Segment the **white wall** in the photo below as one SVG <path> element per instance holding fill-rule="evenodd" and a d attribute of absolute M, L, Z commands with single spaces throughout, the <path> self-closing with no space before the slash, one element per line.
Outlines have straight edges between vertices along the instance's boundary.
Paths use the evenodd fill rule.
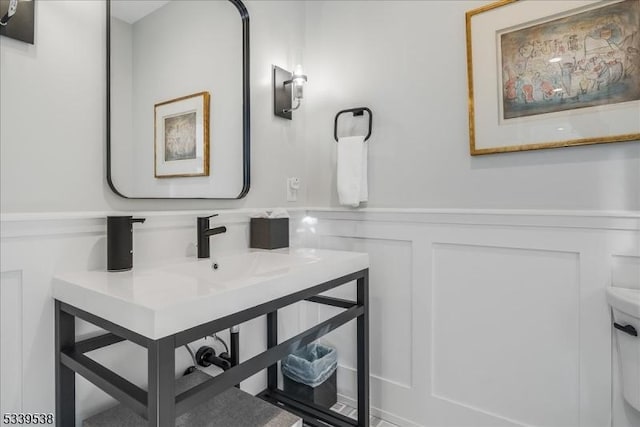
<path fill-rule="evenodd" d="M 247 6 L 251 14 L 252 100 L 252 188 L 247 198 L 239 201 L 125 201 L 112 194 L 105 182 L 105 104 L 104 3 L 96 1 L 51 1 L 36 4 L 36 46 L 29 46 L 4 37 L 0 39 L 0 105 L 1 171 L 0 204 L 3 212 L 138 209 L 171 209 L 285 205 L 284 178 L 295 174 L 303 179 L 298 203 L 316 206 L 337 205 L 333 161 L 335 145 L 332 139 L 333 116 L 339 109 L 356 105 L 369 105 L 374 111 L 374 133 L 370 142 L 370 206 L 601 209 L 640 210 L 640 145 L 636 142 L 476 157 L 468 155 L 467 95 L 464 20 L 464 12 L 480 5 L 473 1 L 384 2 L 339 1 L 295 2 L 248 1 Z M 272 116 L 270 64 L 292 67 L 296 62 L 303 62 L 309 76 L 304 107 L 291 123 Z M 57 25 L 61 18 L 74 25 Z"/>
<path fill-rule="evenodd" d="M 236 201 L 165 201 L 124 200 L 114 195 L 106 184 L 105 157 L 105 43 L 105 5 L 103 1 L 68 1 L 49 0 L 36 3 L 36 43 L 31 46 L 4 37 L 0 38 L 0 140 L 0 209 L 4 212 L 139 210 L 246 207 L 304 205 L 306 190 L 303 134 L 304 118 L 289 122 L 272 115 L 271 63 L 290 68 L 302 60 L 304 13 L 304 4 L 286 1 L 263 2 L 251 1 L 245 2 L 251 17 L 252 182 L 250 194 L 244 199 Z M 286 203 L 285 181 L 288 176 L 302 177 L 302 186 L 297 203 Z"/>
<path fill-rule="evenodd" d="M 640 146 L 637 142 L 473 157 L 469 155 L 468 139 L 465 12 L 482 5 L 479 1 L 307 1 L 305 68 L 309 77 L 305 109 L 307 115 L 306 138 L 308 146 L 309 201 L 312 206 L 338 206 L 333 168 L 335 145 L 332 136 L 334 115 L 341 109 L 358 106 L 370 106 L 374 115 L 373 135 L 369 141 L 369 207 L 435 207 L 569 209 L 640 209 Z"/>

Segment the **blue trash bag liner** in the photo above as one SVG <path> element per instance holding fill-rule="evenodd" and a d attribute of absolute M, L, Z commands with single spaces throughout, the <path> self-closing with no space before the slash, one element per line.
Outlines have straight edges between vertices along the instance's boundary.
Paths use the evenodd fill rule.
<path fill-rule="evenodd" d="M 316 343 L 312 343 L 285 357 L 282 361 L 281 368 L 283 374 L 292 380 L 312 387 L 317 387 L 329 378 L 337 368 L 337 351 L 333 348 Z"/>

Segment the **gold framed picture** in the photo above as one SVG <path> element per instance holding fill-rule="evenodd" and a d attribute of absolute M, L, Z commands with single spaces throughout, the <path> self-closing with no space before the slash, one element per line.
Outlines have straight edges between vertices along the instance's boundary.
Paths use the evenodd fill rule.
<path fill-rule="evenodd" d="M 209 176 L 209 116 L 210 96 L 208 92 L 201 92 L 155 104 L 154 112 L 155 116 L 154 125 L 154 177 L 159 178 Z"/>
<path fill-rule="evenodd" d="M 640 0 L 594 0 L 575 2 L 545 2 L 526 0 L 503 0 L 466 12 L 467 59 L 469 95 L 470 154 L 476 155 L 603 143 L 640 140 Z"/>

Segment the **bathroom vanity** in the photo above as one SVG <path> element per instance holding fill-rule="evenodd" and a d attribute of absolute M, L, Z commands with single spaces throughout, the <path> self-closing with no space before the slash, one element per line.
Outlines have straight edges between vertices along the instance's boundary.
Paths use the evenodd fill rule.
<path fill-rule="evenodd" d="M 258 396 L 302 417 L 308 425 L 363 426 L 369 424 L 369 384 L 368 255 L 363 253 L 309 249 L 291 249 L 278 251 L 254 251 L 208 260 L 181 260 L 154 268 L 123 272 L 94 271 L 59 274 L 54 279 L 56 376 L 56 421 L 59 426 L 75 426 L 75 373 L 79 374 L 147 420 L 149 426 L 174 426 L 176 418 L 263 369 L 267 369 L 267 389 Z M 277 362 L 300 347 L 319 338 L 353 319 L 357 321 L 357 384 L 358 418 L 354 420 L 315 405 L 299 401 L 278 389 Z M 175 349 L 204 337 L 263 315 L 267 317 L 267 350 L 180 394 L 175 394 Z M 144 390 L 86 356 L 85 353 L 126 340 L 146 348 L 148 356 L 148 391 Z M 339 314 L 282 342 L 278 342 L 278 309 L 303 300 L 344 309 Z M 105 334 L 80 341 L 75 338 L 75 317 L 107 330 Z M 354 281 L 357 285 L 357 299 L 352 301 L 319 295 L 329 290 Z"/>

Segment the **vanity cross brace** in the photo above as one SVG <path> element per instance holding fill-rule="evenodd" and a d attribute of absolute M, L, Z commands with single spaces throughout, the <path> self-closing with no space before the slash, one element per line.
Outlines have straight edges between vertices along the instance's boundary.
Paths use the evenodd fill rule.
<path fill-rule="evenodd" d="M 257 396 L 302 417 L 306 424 L 313 426 L 369 427 L 369 334 L 368 269 L 364 269 L 244 310 L 156 340 L 151 339 L 61 301 L 55 300 L 55 347 L 56 425 L 60 427 L 75 427 L 75 373 L 79 374 L 147 420 L 150 427 L 175 427 L 175 418 L 262 370 L 267 368 L 267 389 Z M 277 362 L 301 347 L 316 340 L 353 319 L 357 321 L 357 421 L 309 402 L 303 402 L 277 388 Z M 263 315 L 267 316 L 267 350 L 176 396 L 174 387 L 175 375 L 175 348 Z M 146 391 L 88 357 L 84 354 L 125 340 L 133 342 L 147 349 L 148 365 L 148 390 Z M 278 309 L 303 300 L 345 309 L 340 313 L 278 344 Z M 106 334 L 76 342 L 75 337 L 75 317 L 107 330 Z M 352 301 L 318 295 L 329 290 L 356 280 L 357 300 Z"/>

